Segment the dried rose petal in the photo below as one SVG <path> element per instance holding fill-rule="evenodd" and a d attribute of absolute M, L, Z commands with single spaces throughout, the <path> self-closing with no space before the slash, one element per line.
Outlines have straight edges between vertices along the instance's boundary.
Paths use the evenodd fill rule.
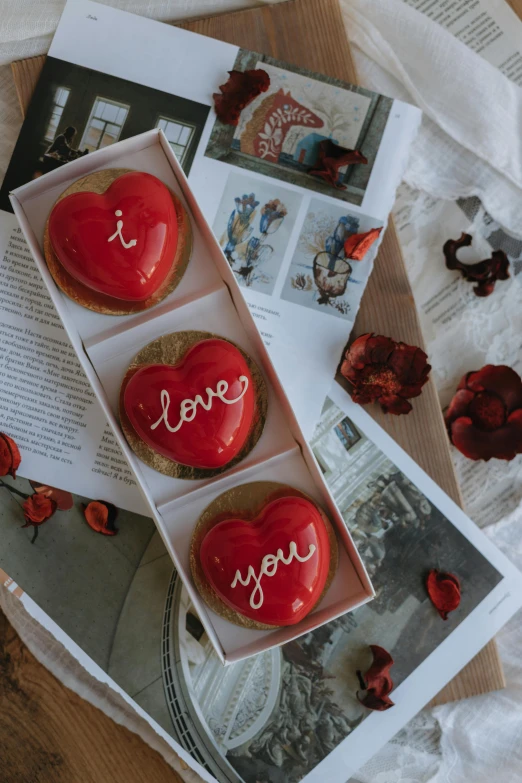
<path fill-rule="evenodd" d="M 345 257 L 351 259 L 351 260 L 362 261 L 370 248 L 379 237 L 384 227 L 374 228 L 366 232 L 357 234 L 353 234 L 346 239 L 344 246 Z"/>
<path fill-rule="evenodd" d="M 504 365 L 486 365 L 481 370 L 468 373 L 461 379 L 456 392 L 445 414 L 445 419 L 450 439 L 454 446 L 469 459 L 487 461 L 492 458 L 503 459 L 509 461 L 522 451 L 522 380 L 514 370 Z"/>
<path fill-rule="evenodd" d="M 489 296 L 493 291 L 497 280 L 505 280 L 510 277 L 509 268 L 509 260 L 505 252 L 501 250 L 493 251 L 490 258 L 473 264 L 467 264 L 458 260 L 457 251 L 462 247 L 470 246 L 472 242 L 472 236 L 464 232 L 458 240 L 447 240 L 443 247 L 447 269 L 460 271 L 465 280 L 477 283 L 473 290 L 476 295 L 482 297 Z"/>
<path fill-rule="evenodd" d="M 353 400 L 361 405 L 379 401 L 385 413 L 406 414 L 413 408 L 407 399 L 420 395 L 423 386 L 427 381 L 431 367 L 427 362 L 427 356 L 420 348 L 395 341 L 385 336 L 368 333 L 357 338 L 346 352 L 340 369 L 341 373 L 352 385 L 351 395 Z"/>
<path fill-rule="evenodd" d="M 377 645 L 369 645 L 373 656 L 373 662 L 364 676 L 359 670 L 357 673 L 362 689 L 367 691 L 362 697 L 357 691 L 357 697 L 360 702 L 369 709 L 377 711 L 384 711 L 395 705 L 394 702 L 390 699 L 388 694 L 393 690 L 393 683 L 390 673 L 390 669 L 394 662 L 392 656 L 383 648 Z"/>
<path fill-rule="evenodd" d="M 235 70 L 229 71 L 229 78 L 227 82 L 219 87 L 222 92 L 213 94 L 215 109 L 218 119 L 225 124 L 237 126 L 241 112 L 247 106 L 260 94 L 267 91 L 270 85 L 270 78 L 267 72 L 261 69 L 253 69 L 242 72 Z"/>
<path fill-rule="evenodd" d="M 36 493 L 52 499 L 57 503 L 58 510 L 69 510 L 73 507 L 74 501 L 71 493 L 51 486 L 38 483 L 39 482 L 29 481 L 30 485 Z"/>
<path fill-rule="evenodd" d="M 53 515 L 57 508 L 57 503 L 52 499 L 35 493 L 24 501 L 22 506 L 26 523 L 23 527 L 37 526 L 45 522 Z"/>
<path fill-rule="evenodd" d="M 17 446 L 14 440 L 4 433 L 0 433 L 0 476 L 10 475 L 14 478 L 16 478 L 16 470 L 18 469 L 21 462 L 21 457 Z"/>
<path fill-rule="evenodd" d="M 429 597 L 442 619 L 447 620 L 448 614 L 458 608 L 461 598 L 461 591 L 459 579 L 451 573 L 441 572 L 436 569 L 431 569 L 426 580 L 426 586 Z"/>
<path fill-rule="evenodd" d="M 339 177 L 339 169 L 347 165 L 360 164 L 367 164 L 368 160 L 359 150 L 355 150 L 343 147 L 337 144 L 330 139 L 325 139 L 318 144 L 318 156 L 316 161 L 309 171 L 311 175 L 323 178 L 327 183 L 340 190 L 345 190 L 346 186 L 338 181 Z"/>
<path fill-rule="evenodd" d="M 116 535 L 118 532 L 114 525 L 118 512 L 117 507 L 110 503 L 102 501 L 91 501 L 88 505 L 83 507 L 85 518 L 90 527 L 96 532 L 104 535 L 111 536 Z"/>

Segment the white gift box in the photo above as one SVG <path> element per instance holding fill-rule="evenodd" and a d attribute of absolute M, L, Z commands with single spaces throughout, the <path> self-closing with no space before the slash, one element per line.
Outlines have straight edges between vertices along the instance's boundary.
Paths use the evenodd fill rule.
<path fill-rule="evenodd" d="M 17 189 L 10 195 L 13 208 L 54 304 L 88 378 L 140 487 L 161 535 L 207 633 L 223 664 L 230 664 L 300 636 L 371 600 L 375 596 L 369 577 L 298 424 L 228 262 L 195 201 L 186 178 L 162 131 L 153 130 L 82 157 Z M 118 398 L 121 381 L 135 353 L 161 335 L 188 329 L 205 330 L 232 340 L 254 359 L 263 373 L 268 389 L 268 414 L 261 438 L 244 460 L 222 475 L 195 481 L 174 479 L 156 472 L 140 461 L 126 442 L 118 420 Z M 317 608 L 298 624 L 269 631 L 242 628 L 222 619 L 205 605 L 192 581 L 189 562 L 190 539 L 198 517 L 217 495 L 237 485 L 260 480 L 283 482 L 307 493 L 326 510 L 336 530 L 339 549 L 339 565 L 331 585 Z M 46 220 L 57 198 L 74 181 L 100 169 L 125 168 L 152 173 L 178 195 L 191 218 L 194 242 L 190 263 L 178 287 L 161 303 L 145 312 L 124 316 L 102 315 L 81 307 L 60 292 L 48 270 L 43 253 L 43 237 Z"/>

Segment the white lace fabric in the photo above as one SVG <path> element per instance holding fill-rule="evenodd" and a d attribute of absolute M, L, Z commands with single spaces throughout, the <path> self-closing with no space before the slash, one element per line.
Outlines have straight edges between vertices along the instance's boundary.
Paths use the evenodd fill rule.
<path fill-rule="evenodd" d="M 401 208 L 411 210 L 410 226 L 401 238 L 415 294 L 429 271 L 439 244 L 451 222 L 447 205 L 457 198 L 477 194 L 492 217 L 516 236 L 522 236 L 522 91 L 444 30 L 399 0 L 340 0 L 362 84 L 389 95 L 417 103 L 425 113 L 420 134 L 415 141 L 400 198 Z M 506 690 L 421 712 L 353 778 L 360 783 L 491 783 L 506 783 L 520 780 L 522 748 L 522 625 L 517 615 L 497 637 L 508 685 Z M 447 403 L 454 387 L 472 358 L 475 370 L 487 362 L 515 364 L 519 358 L 522 313 L 518 281 L 504 282 L 503 295 L 475 301 L 463 282 L 462 291 L 468 302 L 454 328 L 426 336 L 433 370 L 443 404 Z M 179 761 L 167 744 L 116 694 L 88 675 L 72 655 L 29 615 L 18 600 L 2 588 L 0 605 L 34 655 L 71 689 L 138 734 L 161 753 L 191 783 L 199 779 L 195 773 L 180 770 Z M 22 122 L 8 62 L 46 52 L 64 4 L 63 0 L 3 0 L 0 28 L 0 174 L 5 170 Z M 456 454 L 457 469 L 463 482 L 474 471 L 476 491 L 469 493 L 467 510 L 484 524 L 487 535 L 522 567 L 522 506 L 516 506 L 522 495 L 522 458 L 515 459 L 508 468 L 502 462 L 475 466 Z M 257 0 L 111 0 L 110 5 L 165 21 L 258 6 Z M 494 494 L 498 487 L 512 492 L 512 513 L 499 522 Z M 424 208 L 429 201 L 437 222 L 426 222 Z"/>

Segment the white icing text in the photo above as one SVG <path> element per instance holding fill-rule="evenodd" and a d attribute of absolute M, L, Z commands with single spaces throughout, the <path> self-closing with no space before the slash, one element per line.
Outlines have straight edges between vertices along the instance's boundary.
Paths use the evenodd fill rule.
<path fill-rule="evenodd" d="M 170 396 L 167 390 L 162 390 L 160 397 L 162 408 L 162 413 L 160 417 L 150 428 L 152 430 L 156 429 L 163 420 L 166 427 L 169 432 L 174 433 L 178 431 L 184 422 L 190 422 L 195 418 L 197 411 L 197 406 L 200 405 L 207 411 L 211 409 L 214 397 L 216 397 L 228 406 L 237 403 L 244 395 L 248 388 L 249 382 L 247 376 L 241 375 L 238 380 L 244 386 L 239 396 L 233 399 L 228 399 L 224 396 L 228 390 L 229 386 L 228 382 L 224 380 L 217 381 L 216 392 L 209 387 L 206 388 L 206 393 L 208 398 L 206 403 L 201 395 L 196 395 L 195 400 L 187 399 L 183 400 L 180 405 L 179 420 L 176 426 L 172 427 L 168 420 L 168 412 L 170 404 Z"/>
<path fill-rule="evenodd" d="M 304 556 L 300 556 L 297 552 L 296 542 L 292 541 L 289 546 L 289 556 L 285 559 L 282 549 L 278 549 L 276 555 L 268 554 L 263 557 L 259 574 L 260 575 L 256 576 L 253 566 L 249 565 L 245 580 L 238 568 L 230 588 L 235 588 L 239 582 L 244 586 L 249 586 L 251 579 L 255 582 L 255 587 L 250 596 L 249 602 L 252 609 L 257 609 L 261 607 L 263 603 L 264 597 L 263 591 L 260 583 L 263 576 L 273 577 L 277 571 L 279 561 L 286 565 L 290 564 L 294 558 L 300 562 L 305 562 L 311 558 L 316 550 L 316 546 L 310 543 L 308 554 Z"/>
<path fill-rule="evenodd" d="M 108 240 L 109 243 L 114 240 L 118 235 L 124 248 L 127 249 L 133 247 L 137 244 L 137 239 L 131 239 L 127 244 L 122 236 L 123 220 L 117 220 L 117 228 L 115 232 Z M 122 210 L 116 210 L 114 214 L 118 217 L 122 216 Z"/>

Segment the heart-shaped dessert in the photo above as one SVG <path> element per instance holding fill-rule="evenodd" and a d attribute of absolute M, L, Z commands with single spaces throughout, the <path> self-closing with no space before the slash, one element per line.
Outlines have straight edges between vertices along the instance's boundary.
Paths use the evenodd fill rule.
<path fill-rule="evenodd" d="M 150 298 L 165 282 L 172 270 L 178 244 L 178 227 L 177 214 L 170 191 L 157 177 L 143 172 L 128 172 L 116 178 L 104 193 L 84 192 L 72 193 L 59 200 L 52 210 L 48 223 L 50 243 L 59 262 L 70 276 L 92 290 L 110 297 L 128 302 L 142 302 Z"/>
<path fill-rule="evenodd" d="M 219 338 L 210 338 L 195 343 L 177 365 L 159 364 L 142 365 L 132 374 L 124 388 L 122 398 L 125 414 L 138 436 L 155 451 L 175 462 L 192 467 L 214 469 L 226 465 L 236 457 L 244 446 L 253 425 L 256 412 L 256 400 L 254 382 L 245 357 L 235 345 Z"/>
<path fill-rule="evenodd" d="M 329 534 L 320 510 L 307 497 L 290 495 L 271 500 L 253 521 L 234 517 L 218 522 L 204 535 L 199 552 L 199 558 L 204 575 L 221 600 L 234 611 L 261 624 L 272 626 L 284 626 L 297 624 L 314 608 L 323 593 L 330 570 L 331 554 Z"/>

